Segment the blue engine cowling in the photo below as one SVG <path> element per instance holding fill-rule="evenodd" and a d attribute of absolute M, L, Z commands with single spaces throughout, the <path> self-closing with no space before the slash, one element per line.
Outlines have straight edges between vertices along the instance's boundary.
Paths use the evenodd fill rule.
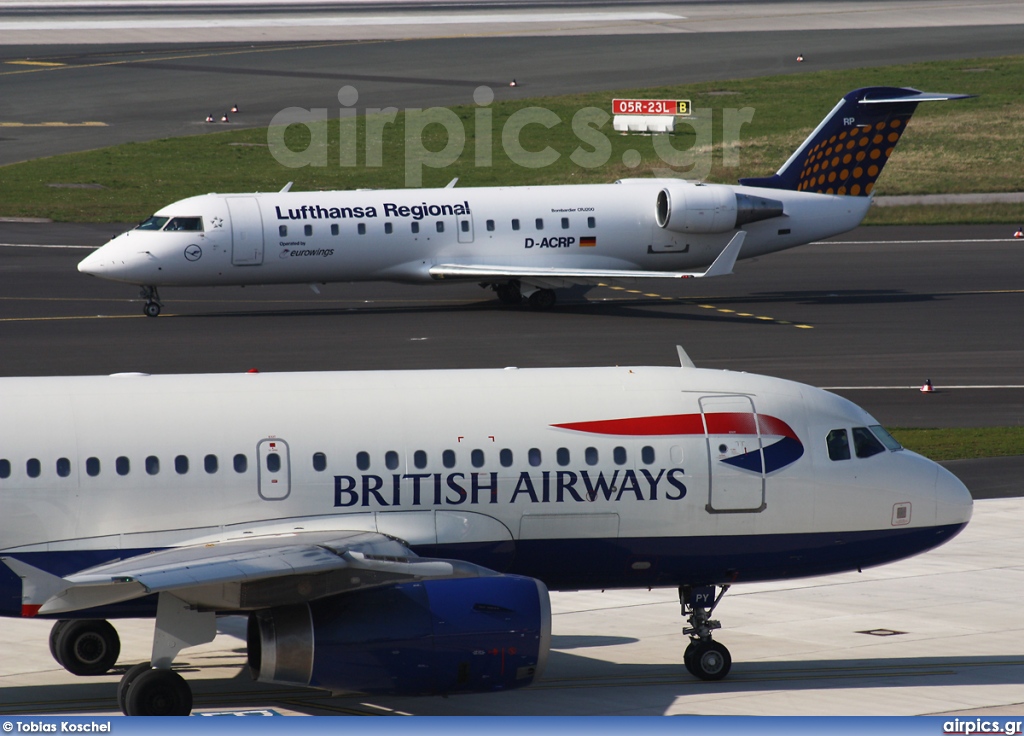
<path fill-rule="evenodd" d="M 302 604 L 269 609 L 250 614 L 248 629 L 248 661 L 253 678 L 263 682 L 316 687 L 334 692 L 351 691 L 372 694 L 413 695 L 504 690 L 527 686 L 541 675 L 550 646 L 550 607 L 548 591 L 540 581 L 522 576 L 502 576 L 427 580 L 366 589 Z"/>

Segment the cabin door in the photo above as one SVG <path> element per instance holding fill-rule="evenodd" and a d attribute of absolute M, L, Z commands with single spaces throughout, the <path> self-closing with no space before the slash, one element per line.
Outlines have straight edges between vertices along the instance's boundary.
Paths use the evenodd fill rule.
<path fill-rule="evenodd" d="M 279 438 L 271 437 L 260 441 L 257 446 L 257 475 L 258 491 L 261 498 L 265 500 L 282 500 L 288 497 L 290 493 L 290 457 L 288 444 Z"/>
<path fill-rule="evenodd" d="M 253 197 L 228 197 L 226 200 L 230 216 L 232 239 L 232 265 L 259 265 L 263 262 L 264 246 L 264 232 L 260 208 L 257 199 Z"/>
<path fill-rule="evenodd" d="M 765 509 L 765 481 L 762 442 L 755 410 L 750 396 L 706 396 L 699 399 L 705 431 L 708 455 L 709 485 L 707 511 L 711 513 L 726 513 L 759 512 Z"/>

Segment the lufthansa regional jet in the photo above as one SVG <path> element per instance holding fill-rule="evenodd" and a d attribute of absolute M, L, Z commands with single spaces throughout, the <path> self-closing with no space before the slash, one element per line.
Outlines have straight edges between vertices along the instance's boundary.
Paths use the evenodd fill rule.
<path fill-rule="evenodd" d="M 155 616 L 151 658 L 128 667 L 116 694 L 127 715 L 186 715 L 192 707 L 191 689 L 172 664 L 181 649 L 214 639 L 218 615 L 248 615 L 247 668 L 261 682 L 343 692 L 408 695 L 502 691 L 528 685 L 541 677 L 552 640 L 549 590 L 677 587 L 685 621 L 683 667 L 699 679 L 718 680 L 730 671 L 731 654 L 712 634 L 721 624 L 711 616 L 732 584 L 860 570 L 923 552 L 952 539 L 971 519 L 972 497 L 952 473 L 901 446 L 869 414 L 845 399 L 812 387 L 770 377 L 692 367 L 681 350 L 682 366 L 326 373 L 0 378 L 0 611 L 1 615 L 54 619 L 49 642 L 54 659 L 75 675 L 105 674 L 119 660 L 119 637 L 109 619 Z M 138 432 L 138 416 L 160 416 L 160 432 Z"/>
<path fill-rule="evenodd" d="M 625 179 L 612 184 L 488 188 L 296 192 L 208 194 L 175 202 L 86 257 L 77 267 L 84 273 L 141 286 L 145 314 L 158 317 L 162 304 L 158 291 L 161 287 L 309 283 L 380 281 L 419 283 L 459 280 L 476 282 L 495 291 L 502 302 L 546 309 L 555 305 L 557 288 L 639 279 L 708 277 L 729 274 L 737 258 L 757 257 L 855 229 L 867 212 L 874 184 L 919 102 L 962 98 L 966 95 L 924 93 L 911 88 L 871 87 L 849 92 L 772 177 L 741 179 L 739 186 L 695 183 L 677 179 Z"/>

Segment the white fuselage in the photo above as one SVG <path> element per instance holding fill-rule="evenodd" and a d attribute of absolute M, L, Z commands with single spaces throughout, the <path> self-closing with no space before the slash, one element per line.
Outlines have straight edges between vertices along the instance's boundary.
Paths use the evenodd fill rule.
<path fill-rule="evenodd" d="M 650 179 L 602 185 L 214 194 L 183 199 L 157 212 L 157 217 L 201 218 L 202 230 L 133 230 L 120 235 L 83 260 L 78 269 L 100 277 L 147 286 L 300 283 L 382 280 L 416 283 L 436 280 L 430 269 L 441 264 L 495 267 L 497 282 L 502 269 L 519 267 L 543 269 L 611 269 L 626 271 L 678 271 L 710 264 L 740 228 L 747 232 L 740 258 L 748 258 L 800 245 L 852 229 L 862 220 L 871 199 L 725 185 L 694 185 L 686 181 Z M 729 197 L 735 222 L 735 194 L 772 199 L 784 205 L 784 214 L 736 227 L 708 226 L 716 210 L 696 196 L 715 192 Z M 660 191 L 676 192 L 679 209 L 673 216 L 673 229 L 659 226 L 655 207 Z"/>
<path fill-rule="evenodd" d="M 963 485 L 938 465 L 905 449 L 834 461 L 825 449 L 828 432 L 876 425 L 866 413 L 846 400 L 815 388 L 778 379 L 710 369 L 618 368 L 365 372 L 0 379 L 0 550 L 64 572 L 145 550 L 280 531 L 369 530 L 394 535 L 422 554 L 455 558 L 540 578 L 555 588 L 620 587 L 755 580 L 815 574 L 876 564 L 921 551 L 952 537 L 971 517 L 971 499 Z M 21 582 L 9 573 L 0 583 L 6 601 Z"/>

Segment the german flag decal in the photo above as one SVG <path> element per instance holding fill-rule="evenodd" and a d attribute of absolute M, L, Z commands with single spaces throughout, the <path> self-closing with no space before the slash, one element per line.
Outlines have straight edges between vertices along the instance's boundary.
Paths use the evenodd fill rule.
<path fill-rule="evenodd" d="M 580 238 L 580 247 L 595 247 L 597 243 L 596 242 L 596 237 L 592 236 L 585 236 Z"/>

